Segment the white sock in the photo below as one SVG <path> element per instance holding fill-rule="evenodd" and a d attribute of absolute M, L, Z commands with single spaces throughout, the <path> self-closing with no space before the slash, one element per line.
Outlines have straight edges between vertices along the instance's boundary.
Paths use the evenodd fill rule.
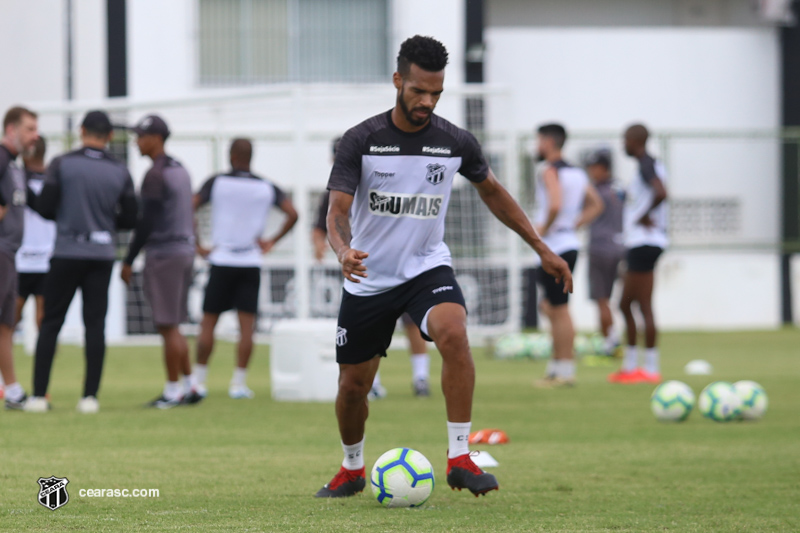
<path fill-rule="evenodd" d="M 469 445 L 468 440 L 471 427 L 471 422 L 454 423 L 447 421 L 448 439 L 448 458 L 451 459 L 469 453 Z"/>
<path fill-rule="evenodd" d="M 430 375 L 430 357 L 428 353 L 412 354 L 411 357 L 411 361 L 413 381 L 424 380 L 428 380 Z"/>
<path fill-rule="evenodd" d="M 557 378 L 565 379 L 573 379 L 575 376 L 575 359 L 564 359 L 556 361 Z"/>
<path fill-rule="evenodd" d="M 205 384 L 207 377 L 207 372 L 208 370 L 207 365 L 201 364 L 196 364 L 193 369 L 194 382 L 198 384 Z"/>
<path fill-rule="evenodd" d="M 10 400 L 16 402 L 22 399 L 22 398 L 26 394 L 23 388 L 18 382 L 14 382 L 5 386 L 5 397 Z"/>
<path fill-rule="evenodd" d="M 361 441 L 353 445 L 347 445 L 342 442 L 342 446 L 344 453 L 344 458 L 342 464 L 343 467 L 349 470 L 358 470 L 365 467 L 363 452 L 365 437 Z"/>
<path fill-rule="evenodd" d="M 621 370 L 625 372 L 629 372 L 635 370 L 638 365 L 638 346 L 626 346 L 622 367 Z"/>
<path fill-rule="evenodd" d="M 557 360 L 551 359 L 548 360 L 545 372 L 545 377 L 555 377 L 558 373 L 558 364 Z"/>
<path fill-rule="evenodd" d="M 189 394 L 192 390 L 194 388 L 195 382 L 194 376 L 190 374 L 191 375 L 184 375 L 183 380 L 184 390 L 186 394 Z"/>
<path fill-rule="evenodd" d="M 605 337 L 605 347 L 606 351 L 610 353 L 619 343 L 620 340 L 618 332 L 612 327 L 609 331 L 609 335 Z"/>
<path fill-rule="evenodd" d="M 237 386 L 244 386 L 246 383 L 247 369 L 244 369 L 237 367 L 234 370 L 232 379 L 230 384 Z"/>
<path fill-rule="evenodd" d="M 376 372 L 373 382 L 372 388 L 373 386 L 373 388 L 382 386 L 381 385 L 381 382 L 379 372 Z"/>
<path fill-rule="evenodd" d="M 164 387 L 163 396 L 168 400 L 174 400 L 180 398 L 182 395 L 181 390 L 182 392 L 180 381 L 167 381 Z"/>
<path fill-rule="evenodd" d="M 660 370 L 660 358 L 658 348 L 647 348 L 645 351 L 645 359 L 644 368 L 647 372 L 654 373 L 658 373 Z"/>

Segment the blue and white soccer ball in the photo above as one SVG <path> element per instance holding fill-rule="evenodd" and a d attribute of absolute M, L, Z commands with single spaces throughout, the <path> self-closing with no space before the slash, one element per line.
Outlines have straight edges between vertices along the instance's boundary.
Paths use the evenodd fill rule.
<path fill-rule="evenodd" d="M 733 420 L 739 417 L 742 409 L 742 402 L 733 385 L 728 382 L 719 381 L 710 384 L 704 388 L 700 394 L 698 403 L 699 409 L 703 416 L 718 422 L 725 422 Z"/>
<path fill-rule="evenodd" d="M 387 507 L 418 507 L 425 503 L 432 493 L 434 486 L 434 477 L 433 468 L 429 461 L 419 452 L 408 448 L 395 448 L 383 454 L 375 463 L 371 472 L 371 483 L 373 492 L 378 502 Z"/>
<path fill-rule="evenodd" d="M 763 417 L 768 407 L 768 398 L 763 388 L 757 382 L 746 380 L 733 383 L 733 386 L 742 403 L 740 418 L 746 420 L 756 420 Z"/>
<path fill-rule="evenodd" d="M 653 392 L 651 396 L 651 409 L 656 418 L 661 421 L 670 421 L 679 422 L 685 420 L 691 412 L 695 404 L 695 395 L 691 388 L 686 384 L 680 381 L 672 380 L 660 384 Z"/>

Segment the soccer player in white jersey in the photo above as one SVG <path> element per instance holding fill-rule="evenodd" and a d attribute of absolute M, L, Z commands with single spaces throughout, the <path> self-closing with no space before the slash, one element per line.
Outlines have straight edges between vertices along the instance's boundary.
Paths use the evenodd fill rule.
<path fill-rule="evenodd" d="M 582 168 L 570 166 L 563 159 L 562 150 L 567 137 L 565 128 L 559 124 L 546 124 L 539 127 L 537 134 L 539 158 L 545 163 L 536 181 L 536 197 L 537 207 L 534 222 L 537 231 L 549 248 L 568 263 L 570 270 L 574 269 L 580 245 L 576 230 L 590 223 L 602 213 L 604 205 Z M 563 292 L 554 277 L 540 267 L 537 271 L 537 281 L 545 289 L 540 308 L 550 321 L 553 340 L 553 357 L 548 363 L 544 378 L 536 381 L 535 386 L 543 388 L 575 385 L 574 337 L 575 333 L 568 305 L 569 295 Z"/>
<path fill-rule="evenodd" d="M 254 397 L 254 392 L 246 386 L 247 369 L 253 348 L 253 336 L 256 324 L 261 273 L 262 255 L 268 253 L 292 228 L 299 217 L 290 199 L 274 184 L 251 173 L 252 143 L 246 139 L 234 139 L 230 149 L 231 171 L 213 176 L 203 186 L 194 199 L 195 210 L 206 203 L 211 204 L 211 249 L 198 245 L 198 252 L 212 264 L 206 288 L 200 334 L 197 339 L 197 362 L 194 368 L 193 377 L 196 389 L 201 396 L 206 396 L 207 365 L 214 347 L 214 330 L 221 313 L 233 309 L 237 311 L 240 328 L 240 338 L 237 349 L 237 361 L 229 388 L 229 396 L 234 399 L 249 399 Z M 274 205 L 286 215 L 282 228 L 270 239 L 263 239 L 269 213 Z"/>
<path fill-rule="evenodd" d="M 430 393 L 429 379 L 430 375 L 430 357 L 427 350 L 427 344 L 416 325 L 406 312 L 401 318 L 408 341 L 412 371 L 412 390 L 415 397 L 428 397 Z M 316 261 L 321 261 L 326 251 L 330 249 L 327 239 L 327 225 L 326 220 L 328 211 L 330 192 L 326 191 L 321 197 L 317 210 L 316 220 L 312 229 L 312 240 L 314 244 Z M 380 378 L 380 373 L 376 372 L 372 387 L 369 394 L 369 400 L 376 400 L 384 398 L 389 393 L 381 383 Z M 335 157 L 341 137 L 337 137 L 333 143 L 332 150 Z"/>
<path fill-rule="evenodd" d="M 315 494 L 319 497 L 347 497 L 363 490 L 366 485 L 363 450 L 369 391 L 382 356 L 386 356 L 397 318 L 407 312 L 426 338 L 434 341 L 443 358 L 442 387 L 446 403 L 448 443 L 447 483 L 454 489 L 468 488 L 475 496 L 499 488 L 495 477 L 479 469 L 470 458 L 468 445 L 475 373 L 467 337 L 465 302 L 453 272 L 449 249 L 443 241 L 445 214 L 456 173 L 460 173 L 476 187 L 483 201 L 497 218 L 519 234 L 541 257 L 545 269 L 563 282 L 565 292 L 572 289 L 572 277 L 566 262 L 551 252 L 534 230 L 522 209 L 501 185 L 490 170 L 474 136 L 432 113 L 444 89 L 444 72 L 448 55 L 443 45 L 431 37 L 414 36 L 401 45 L 393 80 L 397 93 L 395 107 L 354 126 L 343 135 L 328 185 L 331 195 L 327 221 L 328 238 L 340 262 L 345 281 L 336 337 L 337 357 L 340 371 L 336 410 L 344 459 L 337 475 Z"/>
<path fill-rule="evenodd" d="M 664 165 L 648 154 L 646 146 L 649 135 L 647 128 L 639 123 L 629 127 L 624 134 L 625 152 L 638 161 L 639 169 L 628 190 L 628 200 L 624 212 L 625 243 L 627 250 L 627 268 L 620 308 L 625 317 L 627 344 L 621 369 L 608 376 L 609 381 L 615 383 L 659 383 L 661 379 L 659 355 L 657 344 L 657 331 L 652 306 L 652 297 L 654 282 L 654 270 L 658 259 L 668 245 L 668 211 L 666 183 L 667 175 Z M 640 368 L 637 341 L 637 326 L 633 311 L 633 302 L 638 304 L 644 324 L 645 343 L 644 364 Z"/>
<path fill-rule="evenodd" d="M 40 327 L 44 316 L 44 298 L 43 294 L 44 282 L 49 266 L 55 243 L 56 231 L 55 222 L 44 219 L 29 206 L 25 208 L 23 237 L 22 244 L 16 255 L 16 267 L 18 274 L 18 293 L 16 307 L 16 322 L 20 321 L 23 308 L 26 301 L 32 295 L 35 300 L 35 312 L 37 327 Z M 27 188 L 35 197 L 40 194 L 44 184 L 46 141 L 39 136 L 32 152 L 23 155 Z"/>

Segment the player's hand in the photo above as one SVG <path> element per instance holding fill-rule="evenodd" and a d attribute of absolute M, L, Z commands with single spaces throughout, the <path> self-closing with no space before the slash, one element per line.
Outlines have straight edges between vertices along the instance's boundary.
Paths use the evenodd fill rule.
<path fill-rule="evenodd" d="M 541 256 L 543 270 L 553 276 L 556 280 L 556 282 L 563 283 L 564 286 L 563 293 L 573 293 L 573 283 L 572 274 L 566 261 L 552 252 L 548 253 L 548 254 Z"/>
<path fill-rule="evenodd" d="M 647 228 L 650 228 L 654 226 L 654 223 L 650 217 L 648 213 L 639 219 L 638 223 L 643 226 Z"/>
<path fill-rule="evenodd" d="M 196 246 L 196 251 L 198 255 L 205 259 L 207 259 L 211 252 L 211 249 L 198 245 Z"/>
<path fill-rule="evenodd" d="M 275 245 L 276 241 L 272 239 L 266 240 L 259 239 L 258 244 L 261 250 L 262 254 L 268 253 Z"/>
<path fill-rule="evenodd" d="M 123 264 L 121 269 L 120 276 L 123 282 L 128 286 L 130 286 L 133 272 L 132 271 L 132 266 L 128 264 Z"/>
<path fill-rule="evenodd" d="M 545 236 L 547 232 L 547 228 L 543 225 L 536 225 L 534 229 L 540 237 L 541 237 Z"/>
<path fill-rule="evenodd" d="M 368 253 L 350 248 L 349 248 L 339 256 L 339 260 L 342 266 L 342 272 L 345 278 L 350 281 L 355 283 L 359 283 L 361 282 L 352 276 L 357 276 L 363 278 L 367 278 L 367 268 L 362 262 L 370 255 Z"/>
<path fill-rule="evenodd" d="M 6 206 L 0 206 L 0 221 L 2 221 L 6 215 L 8 210 L 8 207 Z"/>

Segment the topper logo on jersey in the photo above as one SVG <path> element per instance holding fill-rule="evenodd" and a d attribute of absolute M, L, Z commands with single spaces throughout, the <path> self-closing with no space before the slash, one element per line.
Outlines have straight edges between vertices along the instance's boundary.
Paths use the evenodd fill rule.
<path fill-rule="evenodd" d="M 378 216 L 401 217 L 408 217 L 420 219 L 435 219 L 440 213 L 444 196 L 440 195 L 394 193 L 370 189 L 369 194 L 369 208 L 371 213 Z"/>
<path fill-rule="evenodd" d="M 426 180 L 434 185 L 437 185 L 443 182 L 445 177 L 446 166 L 444 165 L 431 163 L 426 166 L 427 169 Z"/>

